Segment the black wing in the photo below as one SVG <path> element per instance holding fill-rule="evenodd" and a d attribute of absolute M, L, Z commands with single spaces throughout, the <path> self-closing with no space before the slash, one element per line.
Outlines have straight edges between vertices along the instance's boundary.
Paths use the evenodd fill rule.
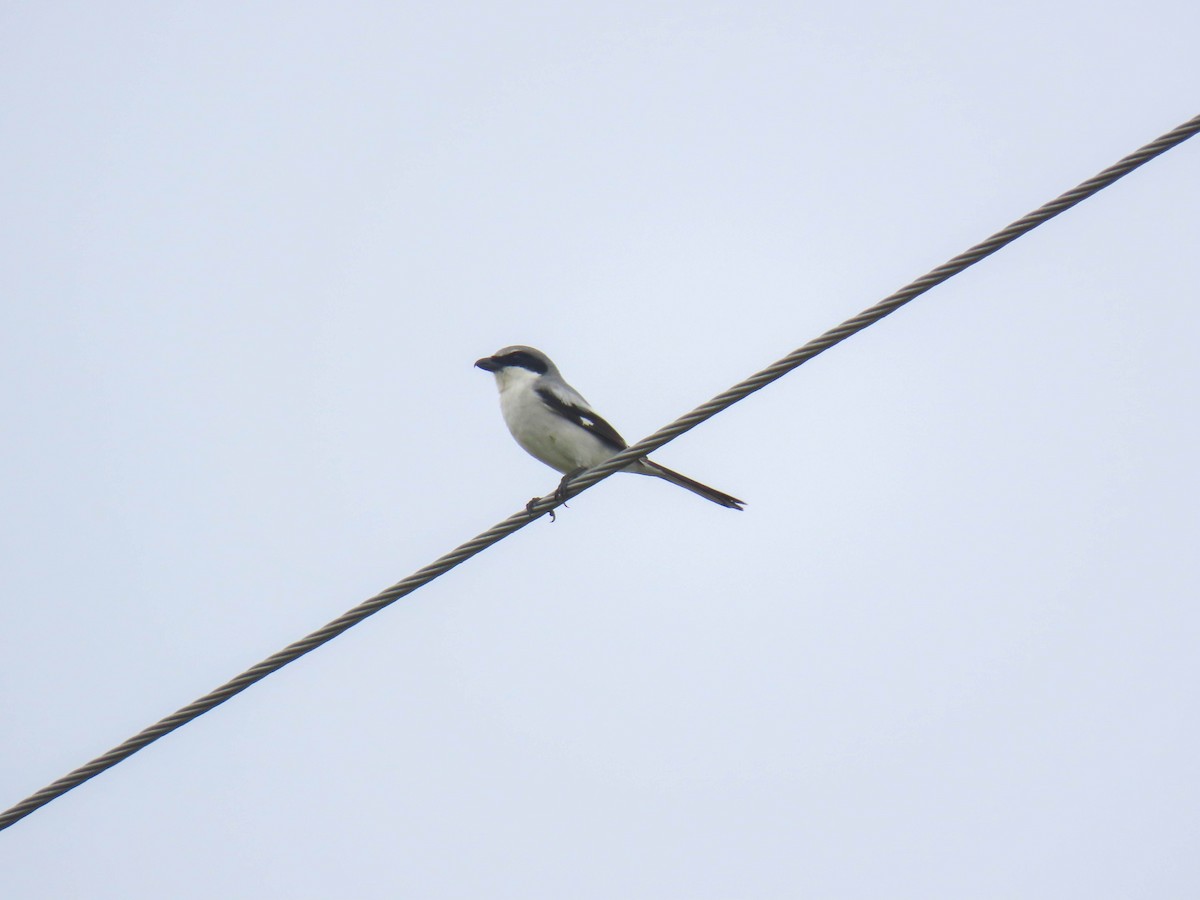
<path fill-rule="evenodd" d="M 615 452 L 625 449 L 628 445 L 618 432 L 607 421 L 591 410 L 572 403 L 545 387 L 537 387 L 536 392 L 539 397 L 552 411 L 574 423 L 592 434 Z"/>

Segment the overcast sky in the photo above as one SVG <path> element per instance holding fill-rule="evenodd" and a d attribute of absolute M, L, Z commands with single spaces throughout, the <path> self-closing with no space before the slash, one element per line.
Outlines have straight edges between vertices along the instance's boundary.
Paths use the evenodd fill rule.
<path fill-rule="evenodd" d="M 0 809 L 18 801 L 554 488 L 558 477 L 512 443 L 478 358 L 512 342 L 539 346 L 630 441 L 640 438 L 1200 111 L 1199 7 L 1191 0 L 1137 3 L 517 3 L 0 3 L 0 358 L 3 626 L 0 630 Z M 1200 895 L 1200 518 L 1197 337 L 1200 333 L 1200 141 L 1191 141 L 657 453 L 657 460 L 749 502 L 734 513 L 657 480 L 618 476 L 227 703 L 0 834 L 0 897 L 25 898 L 1126 898 Z"/>

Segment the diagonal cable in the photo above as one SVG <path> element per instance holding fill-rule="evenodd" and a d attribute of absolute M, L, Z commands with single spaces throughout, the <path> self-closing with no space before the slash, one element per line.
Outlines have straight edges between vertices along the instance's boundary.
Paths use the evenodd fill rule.
<path fill-rule="evenodd" d="M 1200 131 L 1200 116 L 1196 116 L 1048 203 L 803 346 L 570 482 L 568 499 L 616 472 L 634 459 L 646 455 L 837 344 L 883 318 L 911 300 L 1017 239 L 1027 232 L 1101 190 Z M 281 650 L 231 680 L 47 786 L 0 814 L 0 831 L 72 789 L 203 714 L 401 598 L 409 594 L 560 505 L 563 499 L 549 495 L 501 522 L 307 636 Z"/>
<path fill-rule="evenodd" d="M 1098 192 L 1147 162 L 1200 132 L 1199 115 L 1148 144 L 1053 200 L 1017 220 L 984 241 L 961 253 L 855 316 L 804 345 L 770 366 L 746 379 L 646 438 L 573 479 L 567 495 L 572 496 L 614 473 L 634 459 L 645 456 L 732 405 L 780 378 L 809 360 L 885 317 L 915 298 L 990 255 L 1040 225 Z M 549 503 L 549 497 L 533 507 L 539 512 L 557 505 Z"/>

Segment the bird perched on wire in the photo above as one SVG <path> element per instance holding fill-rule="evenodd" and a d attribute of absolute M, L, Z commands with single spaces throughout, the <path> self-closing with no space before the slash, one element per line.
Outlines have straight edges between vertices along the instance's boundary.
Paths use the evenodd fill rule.
<path fill-rule="evenodd" d="M 516 345 L 503 348 L 491 356 L 477 360 L 475 366 L 493 374 L 499 391 L 502 414 L 509 430 L 519 445 L 535 458 L 564 474 L 558 493 L 561 500 L 570 479 L 627 448 L 628 444 L 608 422 L 593 410 L 588 402 L 564 380 L 553 362 L 542 351 L 526 346 Z M 632 461 L 623 471 L 658 477 L 727 508 L 741 510 L 745 502 L 643 458 Z"/>

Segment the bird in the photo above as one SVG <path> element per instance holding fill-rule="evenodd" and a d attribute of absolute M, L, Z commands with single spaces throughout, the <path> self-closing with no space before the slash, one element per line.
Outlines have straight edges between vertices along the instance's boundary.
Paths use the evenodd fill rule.
<path fill-rule="evenodd" d="M 526 452 L 564 475 L 556 495 L 562 501 L 570 479 L 627 448 L 628 444 L 608 421 L 601 417 L 581 395 L 564 380 L 556 366 L 546 354 L 530 346 L 515 345 L 506 347 L 475 362 L 475 367 L 493 374 L 499 392 L 502 415 L 514 439 Z M 703 484 L 645 458 L 639 458 L 630 463 L 623 471 L 657 477 L 690 491 L 723 507 L 742 511 L 744 501 Z"/>

